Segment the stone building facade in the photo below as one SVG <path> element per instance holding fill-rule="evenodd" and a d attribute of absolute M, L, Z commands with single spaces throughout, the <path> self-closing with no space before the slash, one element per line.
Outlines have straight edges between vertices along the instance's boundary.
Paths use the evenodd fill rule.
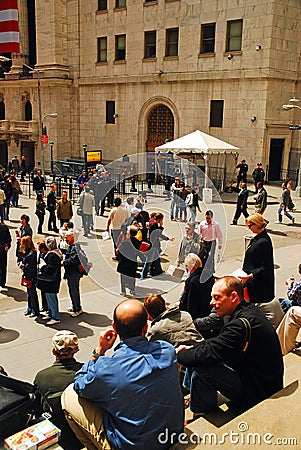
<path fill-rule="evenodd" d="M 0 99 L 5 107 L 5 120 L 0 121 L 0 162 L 15 155 L 25 153 L 35 167 L 41 164 L 43 150 L 45 169 L 50 165 L 49 145 L 40 145 L 40 121 L 45 115 L 56 112 L 58 119 L 44 118 L 49 137 L 54 143 L 54 159 L 83 158 L 83 142 L 91 149 L 102 149 L 104 161 L 111 161 L 123 155 L 151 151 L 167 139 L 173 139 L 198 129 L 237 146 L 251 168 L 259 161 L 269 168 L 269 179 L 281 179 L 283 170 L 294 169 L 299 165 L 300 146 L 300 131 L 289 130 L 289 124 L 301 122 L 301 110 L 284 111 L 281 107 L 293 97 L 301 99 L 300 72 L 301 34 L 301 6 L 299 0 L 213 0 L 209 2 L 205 0 L 40 0 L 36 2 L 19 0 L 20 54 L 11 54 L 12 66 L 0 81 Z M 36 45 L 35 73 L 19 75 L 23 63 L 30 65 L 33 39 Z M 28 11 L 35 16 L 35 34 L 28 25 Z M 32 106 L 32 120 L 24 119 Z"/>

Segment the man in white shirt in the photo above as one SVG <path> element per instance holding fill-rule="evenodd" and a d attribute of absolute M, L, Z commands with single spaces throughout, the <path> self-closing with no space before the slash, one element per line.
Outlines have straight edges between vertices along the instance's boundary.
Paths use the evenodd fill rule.
<path fill-rule="evenodd" d="M 110 213 L 107 223 L 106 231 L 109 231 L 110 226 L 112 226 L 111 232 L 114 245 L 115 256 L 111 259 L 115 260 L 119 260 L 116 252 L 117 248 L 117 241 L 119 236 L 121 232 L 121 227 L 125 221 L 130 215 L 129 211 L 127 211 L 122 205 L 122 199 L 118 197 L 114 199 L 114 206 Z"/>

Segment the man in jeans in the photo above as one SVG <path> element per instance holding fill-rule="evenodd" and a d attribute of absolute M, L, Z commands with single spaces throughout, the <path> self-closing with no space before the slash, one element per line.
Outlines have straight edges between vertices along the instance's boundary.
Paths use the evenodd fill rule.
<path fill-rule="evenodd" d="M 66 252 L 65 258 L 63 264 L 65 269 L 65 273 L 64 277 L 67 281 L 70 298 L 73 306 L 67 309 L 70 313 L 70 317 L 76 317 L 83 313 L 80 296 L 80 290 L 79 285 L 82 275 L 79 270 L 79 267 L 81 263 L 76 246 L 80 247 L 75 242 L 77 235 L 76 231 L 70 230 L 66 233 L 65 238 L 69 246 Z"/>

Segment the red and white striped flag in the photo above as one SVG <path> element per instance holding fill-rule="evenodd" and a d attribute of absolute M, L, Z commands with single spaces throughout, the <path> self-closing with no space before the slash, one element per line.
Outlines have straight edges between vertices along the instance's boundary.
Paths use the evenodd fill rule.
<path fill-rule="evenodd" d="M 4 53 L 19 52 L 19 39 L 18 16 L 18 9 L 17 0 L 0 0 L 0 54 Z"/>

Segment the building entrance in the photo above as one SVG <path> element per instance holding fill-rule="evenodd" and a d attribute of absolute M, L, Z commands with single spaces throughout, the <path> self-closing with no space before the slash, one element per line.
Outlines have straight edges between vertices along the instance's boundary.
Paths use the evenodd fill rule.
<path fill-rule="evenodd" d="M 8 159 L 8 146 L 6 141 L 0 140 L 0 164 L 3 168 L 7 169 Z"/>
<path fill-rule="evenodd" d="M 278 139 L 272 138 L 270 141 L 270 147 L 269 164 L 268 177 L 268 181 L 279 181 L 281 178 L 281 172 L 283 153 L 285 141 L 285 139 Z"/>
<path fill-rule="evenodd" d="M 173 115 L 171 111 L 167 106 L 161 104 L 154 107 L 150 112 L 148 118 L 147 128 L 147 132 L 146 151 L 150 152 L 154 151 L 155 147 L 162 145 L 167 138 L 171 142 L 174 138 L 174 119 Z"/>
<path fill-rule="evenodd" d="M 28 173 L 32 171 L 34 169 L 35 163 L 35 156 L 34 143 L 32 142 L 21 142 L 21 156 L 23 156 L 24 154 L 26 161 L 26 170 Z"/>

